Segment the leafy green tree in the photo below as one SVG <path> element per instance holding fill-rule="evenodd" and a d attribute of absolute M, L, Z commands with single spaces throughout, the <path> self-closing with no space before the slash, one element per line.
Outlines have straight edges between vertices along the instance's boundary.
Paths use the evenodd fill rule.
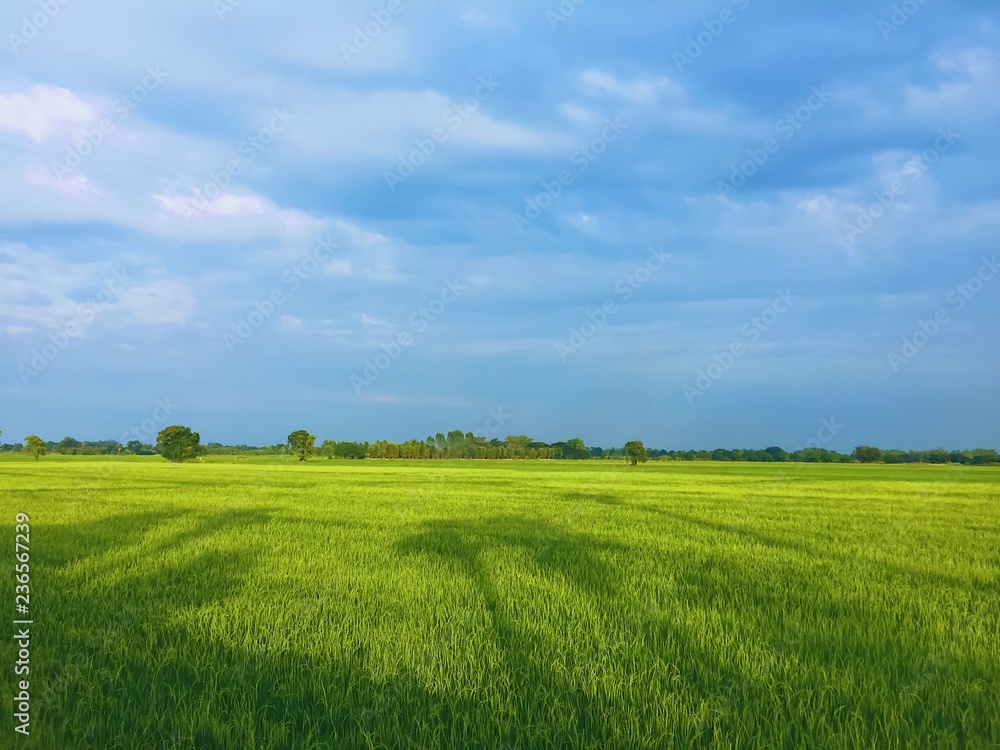
<path fill-rule="evenodd" d="M 172 425 L 161 430 L 157 437 L 157 449 L 164 458 L 173 462 L 181 462 L 196 459 L 202 451 L 200 443 L 200 435 L 187 427 L 178 425 Z"/>
<path fill-rule="evenodd" d="M 336 442 L 327 438 L 321 445 L 319 449 L 320 456 L 331 460 L 335 454 Z"/>
<path fill-rule="evenodd" d="M 528 447 L 533 441 L 531 437 L 524 435 L 507 435 L 506 440 L 507 446 L 511 449 L 513 457 L 518 458 L 524 458 L 527 454 Z"/>
<path fill-rule="evenodd" d="M 642 441 L 628 441 L 625 446 L 627 461 L 630 465 L 634 466 L 641 462 L 646 462 L 649 458 Z"/>
<path fill-rule="evenodd" d="M 299 461 L 305 461 L 313 455 L 314 451 L 316 436 L 309 433 L 305 430 L 300 429 L 293 432 L 288 435 L 288 443 L 292 450 L 293 454 L 299 458 Z"/>
<path fill-rule="evenodd" d="M 567 441 L 562 448 L 562 458 L 579 460 L 591 458 L 590 452 L 584 443 L 582 439 L 578 437 L 574 437 Z"/>
<path fill-rule="evenodd" d="M 972 464 L 977 466 L 982 465 L 990 465 L 1000 463 L 1000 454 L 994 449 L 977 449 L 972 452 Z"/>
<path fill-rule="evenodd" d="M 947 450 L 939 448 L 928 451 L 928 462 L 934 464 L 944 464 L 952 462 L 951 456 Z"/>
<path fill-rule="evenodd" d="M 789 454 L 778 446 L 771 446 L 765 449 L 765 452 L 771 455 L 776 462 L 784 462 L 789 460 Z"/>
<path fill-rule="evenodd" d="M 30 435 L 25 438 L 25 445 L 29 453 L 37 460 L 42 456 L 46 454 L 46 444 L 42 439 L 34 435 Z"/>
<path fill-rule="evenodd" d="M 370 445 L 366 443 L 348 442 L 337 442 L 335 449 L 335 454 L 338 458 L 359 459 L 364 459 L 368 453 Z"/>
<path fill-rule="evenodd" d="M 76 455 L 81 447 L 81 442 L 71 437 L 67 436 L 62 439 L 54 448 L 54 452 L 66 455 Z"/>
<path fill-rule="evenodd" d="M 854 451 L 853 456 L 854 460 L 863 463 L 877 463 L 883 461 L 882 451 L 876 447 L 868 446 L 857 446 Z"/>

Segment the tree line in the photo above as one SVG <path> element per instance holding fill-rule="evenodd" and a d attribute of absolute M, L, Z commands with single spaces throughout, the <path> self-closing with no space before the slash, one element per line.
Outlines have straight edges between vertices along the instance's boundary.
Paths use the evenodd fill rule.
<path fill-rule="evenodd" d="M 841 453 L 823 448 L 811 447 L 787 452 L 778 446 L 756 449 L 674 450 L 646 449 L 640 441 L 631 441 L 621 448 L 588 447 L 580 437 L 549 444 L 525 435 L 508 435 L 505 439 L 489 438 L 458 430 L 430 435 L 422 440 L 361 442 L 326 439 L 318 446 L 314 435 L 303 429 L 290 433 L 286 442 L 269 446 L 202 444 L 199 434 L 184 426 L 174 425 L 161 430 L 154 445 L 135 440 L 122 444 L 112 440 L 80 441 L 68 436 L 57 442 L 45 441 L 33 435 L 26 437 L 24 443 L 0 444 L 0 452 L 28 452 L 36 458 L 49 453 L 68 455 L 160 455 L 171 460 L 190 460 L 206 455 L 293 455 L 303 461 L 313 458 L 334 459 L 420 459 L 541 460 L 564 459 L 574 460 L 621 459 L 634 463 L 650 460 L 836 463 L 937 464 L 1000 465 L 1000 456 L 995 449 L 955 450 L 938 449 L 910 451 L 881 449 L 871 446 L 857 446 L 852 453 Z"/>

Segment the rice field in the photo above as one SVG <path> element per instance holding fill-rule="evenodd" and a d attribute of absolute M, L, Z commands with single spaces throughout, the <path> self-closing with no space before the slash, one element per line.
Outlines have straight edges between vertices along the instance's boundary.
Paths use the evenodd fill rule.
<path fill-rule="evenodd" d="M 6 710 L 0 747 L 117 749 L 510 748 L 1000 748 L 1000 469 L 970 467 L 649 463 L 636 469 L 612 462 L 293 462 L 168 464 L 161 459 L 52 458 L 0 461 L 0 504 L 7 564 L 13 564 L 15 514 L 28 514 L 31 527 L 31 735 L 15 734 Z M 15 646 L 5 639 L 0 651 L 0 698 L 10 707 L 15 695 Z M 2 601 L 13 622 L 14 575 L 3 576 Z"/>

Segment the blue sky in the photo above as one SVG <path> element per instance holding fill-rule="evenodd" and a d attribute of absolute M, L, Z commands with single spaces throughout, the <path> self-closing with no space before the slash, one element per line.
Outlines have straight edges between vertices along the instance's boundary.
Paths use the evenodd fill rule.
<path fill-rule="evenodd" d="M 324 439 L 405 439 L 456 428 L 497 437 L 524 432 L 546 442 L 580 436 L 590 445 L 619 445 L 632 438 L 663 448 L 799 446 L 999 447 L 1000 155 L 1000 12 L 988 2 L 837 3 L 822 7 L 741 0 L 700 3 L 511 2 L 284 4 L 232 0 L 149 3 L 5 2 L 0 14 L 0 422 L 4 440 L 117 437 L 135 431 L 151 442 L 166 423 L 190 424 L 206 441 L 275 443 L 302 426 Z"/>

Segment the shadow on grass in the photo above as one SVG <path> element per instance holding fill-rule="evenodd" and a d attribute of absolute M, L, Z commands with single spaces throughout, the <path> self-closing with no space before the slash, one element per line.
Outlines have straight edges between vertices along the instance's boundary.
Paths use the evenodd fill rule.
<path fill-rule="evenodd" d="M 765 533 L 748 526 L 717 521 L 646 505 L 644 509 L 653 511 L 661 515 L 713 532 L 735 535 L 758 545 L 786 550 L 806 555 L 811 558 L 831 561 L 841 565 L 854 565 L 860 561 L 874 569 L 880 569 L 895 575 L 910 579 L 917 586 L 932 586 L 936 588 L 968 589 L 978 593 L 992 595 L 995 591 L 995 587 L 986 582 L 972 581 L 926 569 L 918 569 L 902 564 L 891 563 L 884 560 L 864 559 L 810 541 L 806 532 L 794 539 Z"/>
<path fill-rule="evenodd" d="M 425 522 L 393 548 L 407 562 L 425 560 L 468 581 L 488 615 L 498 660 L 475 665 L 483 674 L 463 676 L 472 689 L 440 688 L 401 665 L 388 673 L 364 648 L 349 654 L 330 648 L 323 657 L 304 654 L 303 643 L 262 642 L 263 633 L 250 631 L 209 636 L 202 622 L 176 616 L 189 610 L 224 609 L 226 600 L 242 595 L 278 554 L 267 539 L 272 516 L 260 510 L 197 515 L 194 527 L 175 530 L 179 512 L 136 513 L 43 530 L 47 575 L 38 574 L 47 618 L 37 625 L 33 685 L 39 700 L 32 735 L 24 748 L 266 748 L 659 747 L 728 744 L 724 731 L 754 718 L 738 714 L 745 703 L 760 711 L 759 737 L 773 746 L 812 739 L 767 723 L 768 712 L 785 710 L 775 688 L 745 677 L 741 647 L 755 635 L 768 638 L 767 625 L 788 612 L 816 612 L 811 591 L 784 592 L 737 560 L 702 550 L 693 562 L 684 550 L 662 556 L 663 566 L 674 566 L 682 585 L 669 606 L 645 608 L 627 595 L 618 562 L 641 551 L 537 519 L 515 516 Z M 897 651 L 864 632 L 875 629 L 874 614 L 856 613 L 856 641 L 825 641 L 823 623 L 809 624 L 783 646 L 805 665 L 823 662 L 841 667 L 860 653 L 869 672 Z M 589 606 L 634 637 L 633 652 L 596 653 L 579 646 L 558 651 L 531 626 L 533 618 L 547 617 L 569 629 Z M 177 550 L 168 563 L 119 569 L 85 591 L 59 584 L 59 573 L 145 538 L 149 557 Z M 821 684 L 824 671 L 815 669 L 797 689 L 814 701 L 811 712 L 833 727 L 853 710 L 872 710 L 874 722 L 885 705 L 864 706 L 865 695 Z M 594 660 L 626 681 L 640 679 L 648 702 L 580 687 L 579 677 L 596 664 L 566 664 L 564 654 Z M 738 603 L 765 625 L 760 634 L 742 625 L 728 646 L 703 634 L 704 619 L 735 612 Z M 527 599 L 509 584 L 512 573 L 570 590 L 572 611 L 553 611 L 550 601 Z M 674 695 L 685 710 L 710 705 L 699 734 L 674 733 L 689 716 L 672 714 L 655 702 Z M 946 665 L 921 690 L 930 691 L 956 672 Z M 676 613 L 685 609 L 700 616 L 682 622 Z M 677 515 L 681 523 L 700 525 L 703 520 Z M 969 727 L 985 732 L 987 718 Z M 478 678 L 489 682 L 489 692 L 476 684 Z"/>
<path fill-rule="evenodd" d="M 124 748 L 499 747 L 570 746 L 611 737 L 588 695 L 566 683 L 565 676 L 543 658 L 546 646 L 523 630 L 515 611 L 533 606 L 504 596 L 486 559 L 491 554 L 514 555 L 513 564 L 593 595 L 613 595 L 618 583 L 600 555 L 623 549 L 618 545 L 526 518 L 502 517 L 477 521 L 432 521 L 398 544 L 399 555 L 442 558 L 472 580 L 495 625 L 495 645 L 504 655 L 503 664 L 489 667 L 490 680 L 498 679 L 501 705 L 489 704 L 475 691 L 441 692 L 403 667 L 384 677 L 364 649 L 332 658 L 312 657 L 300 651 L 304 644 L 245 646 L 238 635 L 224 641 L 177 614 L 192 610 L 206 611 L 244 593 L 273 550 L 267 545 L 268 514 L 257 511 L 232 511 L 201 516 L 194 527 L 171 534 L 179 515 L 171 512 L 123 515 L 77 526 L 48 528 L 44 542 L 49 573 L 45 607 L 54 616 L 36 628 L 37 660 L 33 667 L 37 712 L 27 748 Z M 165 550 L 189 551 L 137 569 L 103 570 L 107 580 L 82 592 L 60 583 L 60 571 L 82 572 L 80 566 L 146 537 L 149 557 L 155 559 Z M 253 534 L 229 534 L 247 528 Z"/>
<path fill-rule="evenodd" d="M 619 497 L 606 493 L 580 492 L 565 493 L 555 498 L 562 501 L 577 503 L 594 503 L 608 505 L 621 505 L 622 501 Z"/>

